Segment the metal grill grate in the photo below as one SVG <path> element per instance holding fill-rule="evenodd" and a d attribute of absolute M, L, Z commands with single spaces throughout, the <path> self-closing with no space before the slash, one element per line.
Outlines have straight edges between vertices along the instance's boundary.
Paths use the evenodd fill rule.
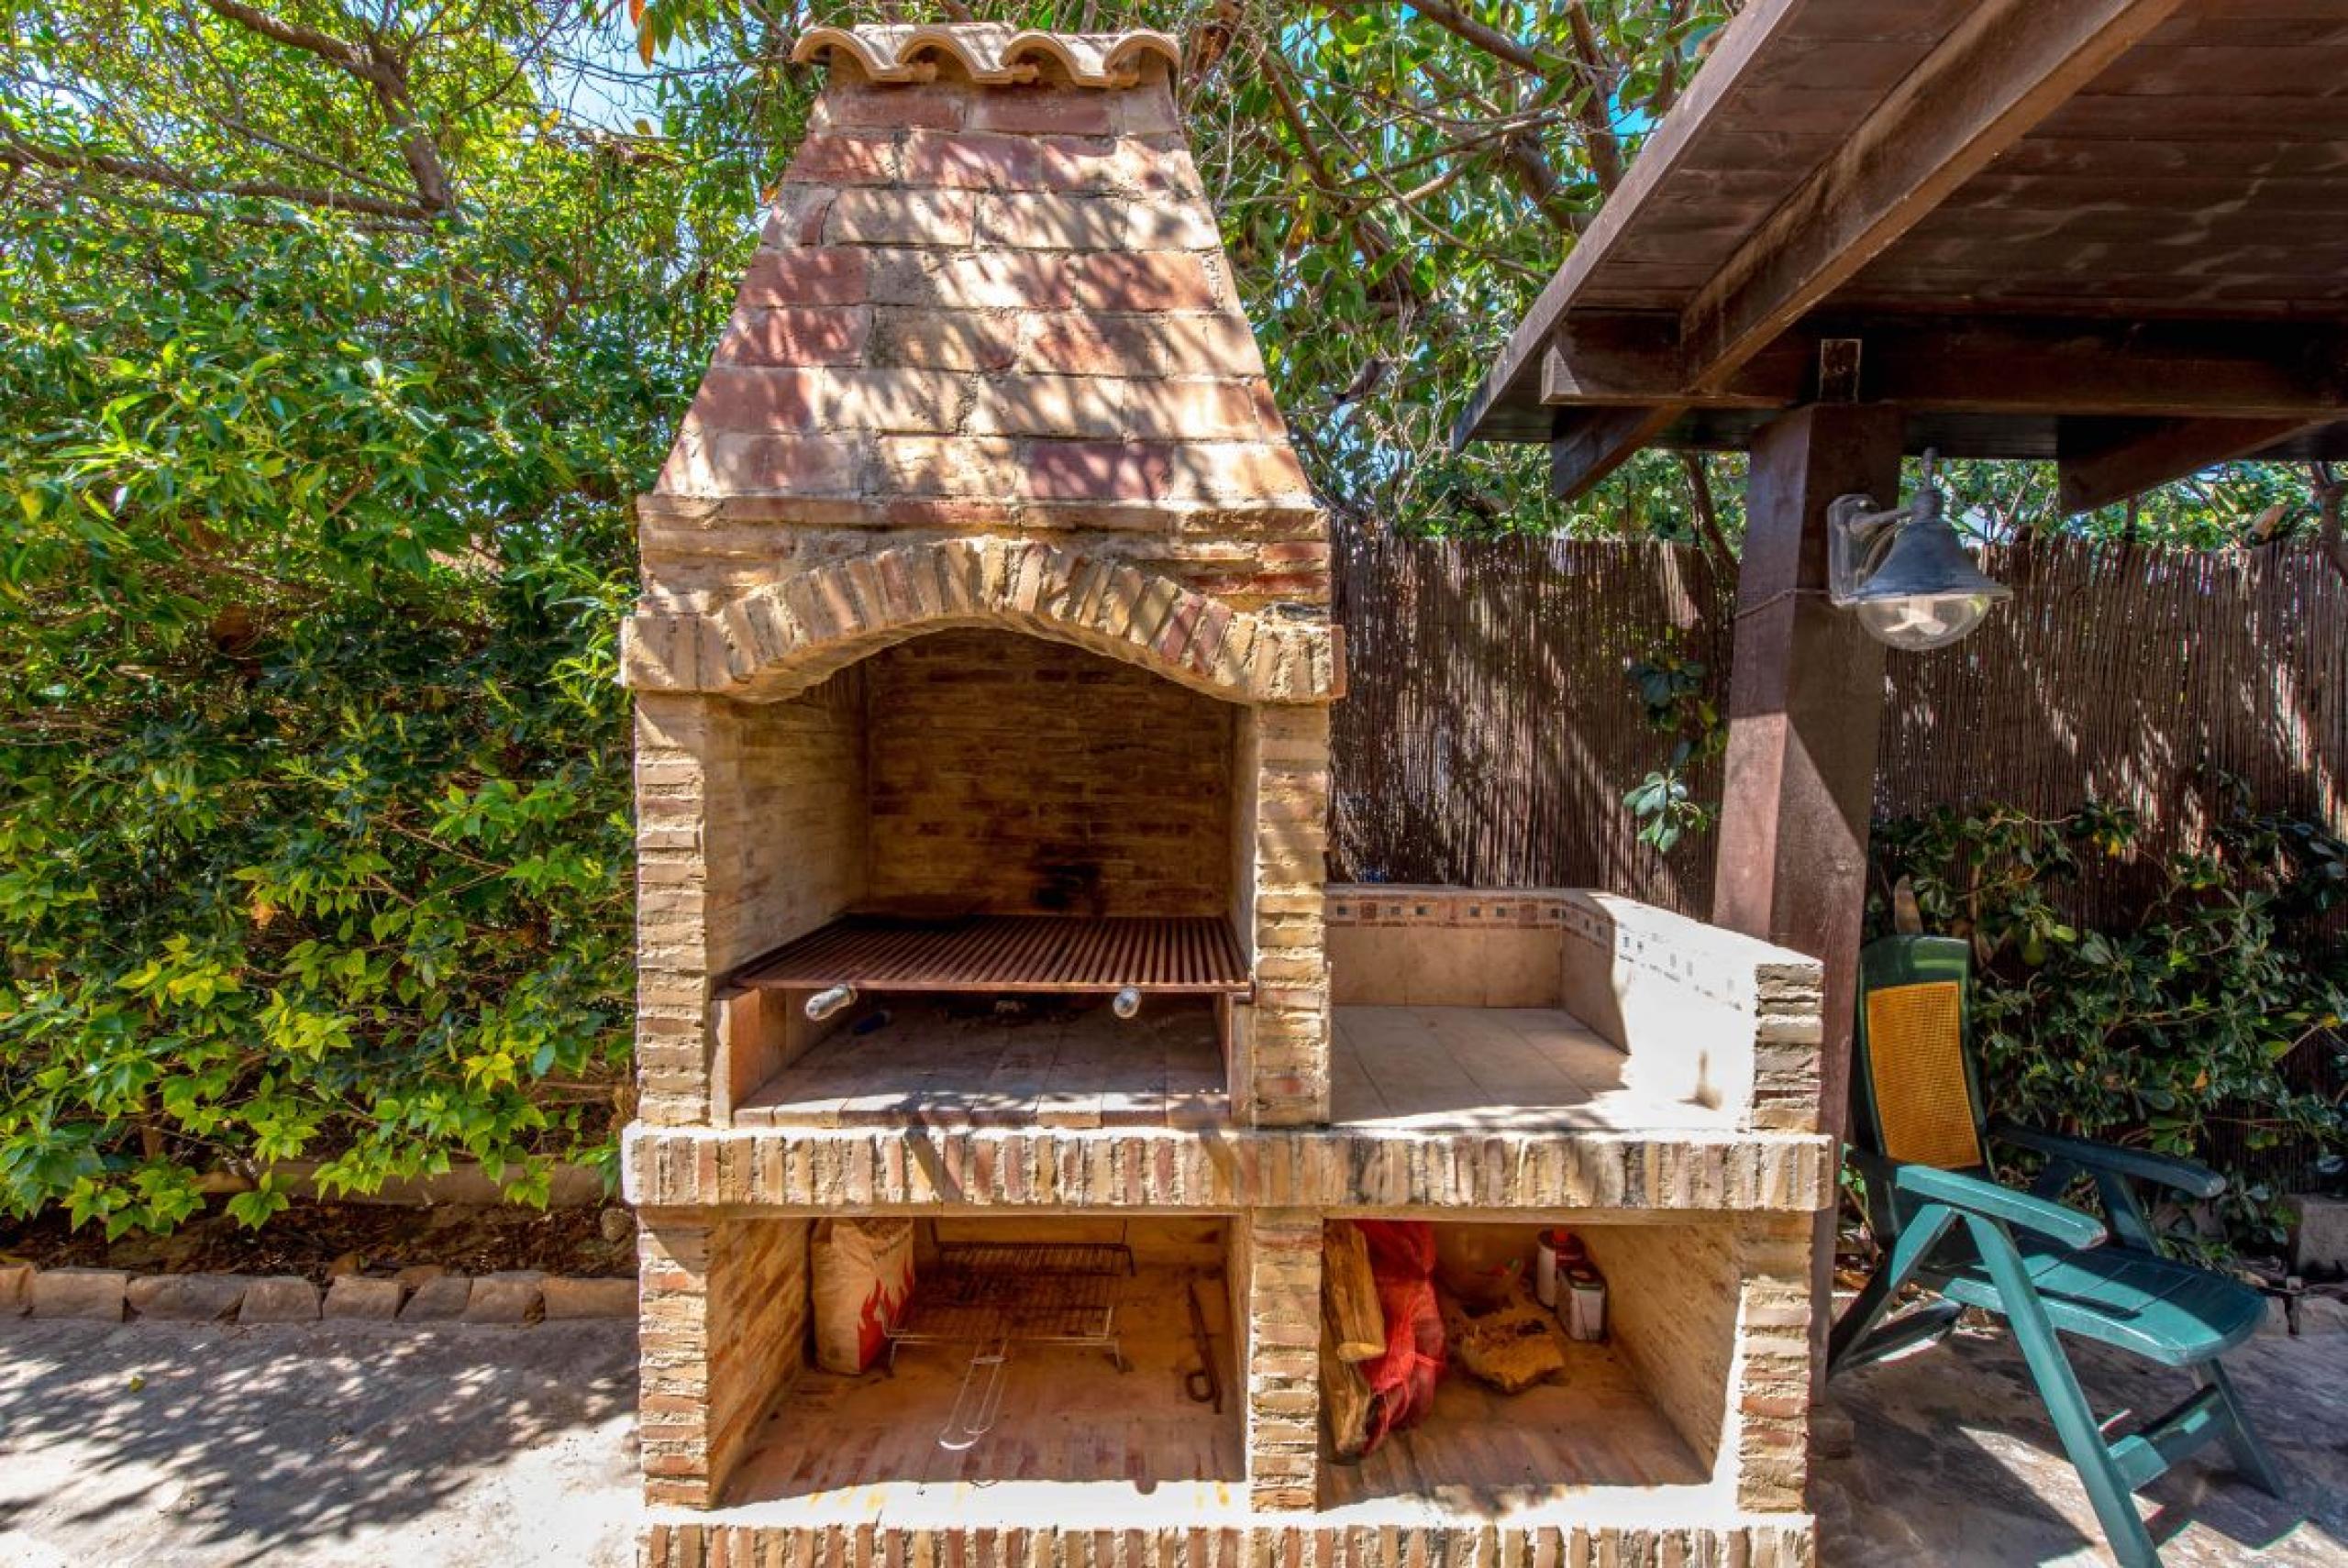
<path fill-rule="evenodd" d="M 1246 993 L 1251 987 L 1246 963 L 1227 922 L 1218 917 L 1080 917 L 979 915 L 941 922 L 851 914 L 751 963 L 735 977 L 737 984 L 814 989 L 846 983 L 863 990 L 1051 992 L 1114 991 L 1128 986 L 1155 992 Z"/>
<path fill-rule="evenodd" d="M 889 1334 L 892 1343 L 1051 1343 L 1099 1347 L 1118 1353 L 1114 1320 L 1119 1279 L 1134 1271 L 1132 1252 L 1124 1243 L 988 1243 L 943 1244 L 938 1263 L 919 1275 L 907 1310 Z"/>

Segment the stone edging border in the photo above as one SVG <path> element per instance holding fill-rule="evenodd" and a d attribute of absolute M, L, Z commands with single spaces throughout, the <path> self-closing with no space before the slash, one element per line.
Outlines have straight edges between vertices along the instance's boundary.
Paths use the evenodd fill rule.
<path fill-rule="evenodd" d="M 339 1275 L 324 1291 L 301 1275 L 249 1275 L 231 1274 L 135 1275 L 124 1270 L 75 1267 L 46 1269 L 22 1263 L 0 1264 L 0 1317 L 122 1322 L 131 1320 L 269 1324 L 333 1321 L 525 1327 L 545 1321 L 636 1319 L 638 1289 L 635 1277 L 575 1277 L 512 1270 L 475 1277 L 451 1274 L 435 1265 L 415 1265 L 392 1276 Z"/>

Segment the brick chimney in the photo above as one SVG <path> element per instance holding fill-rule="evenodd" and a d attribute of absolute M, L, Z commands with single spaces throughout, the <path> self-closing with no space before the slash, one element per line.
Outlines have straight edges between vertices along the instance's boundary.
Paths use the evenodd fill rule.
<path fill-rule="evenodd" d="M 1321 924 L 1329 704 L 1342 690 L 1341 646 L 1328 617 L 1328 534 L 1274 403 L 1171 94 L 1179 49 L 1161 33 L 1066 36 L 961 26 L 811 30 L 793 58 L 827 61 L 831 76 L 773 202 L 729 322 L 655 489 L 637 502 L 644 595 L 623 632 L 623 677 L 638 692 L 642 1105 L 648 1121 L 715 1121 L 777 1057 L 729 1064 L 708 1022 L 713 991 L 749 959 L 911 889 L 990 914 L 1226 915 L 1248 990 L 1225 1010 L 1231 1114 L 1242 1123 L 1294 1125 L 1326 1118 L 1328 1003 Z M 920 701 L 942 713 L 1000 712 L 1002 776 L 974 781 L 986 745 L 935 756 L 945 725 L 906 734 Z M 1090 693 L 1072 743 L 1058 731 L 1074 693 Z"/>
<path fill-rule="evenodd" d="M 966 25 L 810 31 L 793 58 L 829 60 L 833 75 L 779 191 L 732 316 L 654 491 L 639 502 L 648 596 L 629 633 L 630 678 L 641 685 L 720 691 L 769 686 L 795 645 L 844 632 L 825 613 L 888 618 L 889 605 L 775 593 L 795 573 L 919 543 L 906 570 L 949 541 L 1018 540 L 1042 547 L 1044 613 L 1064 617 L 1121 602 L 1074 580 L 1078 563 L 1149 590 L 1113 636 L 1223 688 L 1326 700 L 1339 679 L 1325 618 L 1329 569 L 1325 525 L 1290 446 L 1169 91 L 1177 47 L 1164 34 L 1054 35 Z"/>

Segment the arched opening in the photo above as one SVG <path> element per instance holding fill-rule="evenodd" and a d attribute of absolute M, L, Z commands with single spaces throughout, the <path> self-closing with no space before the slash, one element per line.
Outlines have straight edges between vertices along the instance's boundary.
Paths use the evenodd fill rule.
<path fill-rule="evenodd" d="M 714 703 L 731 733 L 709 753 L 703 851 L 711 885 L 722 1121 L 748 1125 L 1024 1121 L 1076 1128 L 1226 1116 L 1235 1038 L 1249 995 L 1256 827 L 1255 710 L 1179 685 L 1143 668 L 1014 629 L 956 626 L 890 644 L 785 701 Z"/>

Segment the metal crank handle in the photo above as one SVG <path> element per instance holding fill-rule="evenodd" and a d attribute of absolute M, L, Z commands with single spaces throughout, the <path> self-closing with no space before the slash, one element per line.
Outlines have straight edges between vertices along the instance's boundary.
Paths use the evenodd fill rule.
<path fill-rule="evenodd" d="M 1001 1413 L 1008 1353 L 1007 1342 L 1002 1342 L 991 1353 L 981 1351 L 973 1353 L 946 1424 L 937 1439 L 938 1447 L 948 1452 L 966 1452 L 991 1431 Z M 974 1386 L 979 1387 L 975 1407 L 971 1404 Z"/>

